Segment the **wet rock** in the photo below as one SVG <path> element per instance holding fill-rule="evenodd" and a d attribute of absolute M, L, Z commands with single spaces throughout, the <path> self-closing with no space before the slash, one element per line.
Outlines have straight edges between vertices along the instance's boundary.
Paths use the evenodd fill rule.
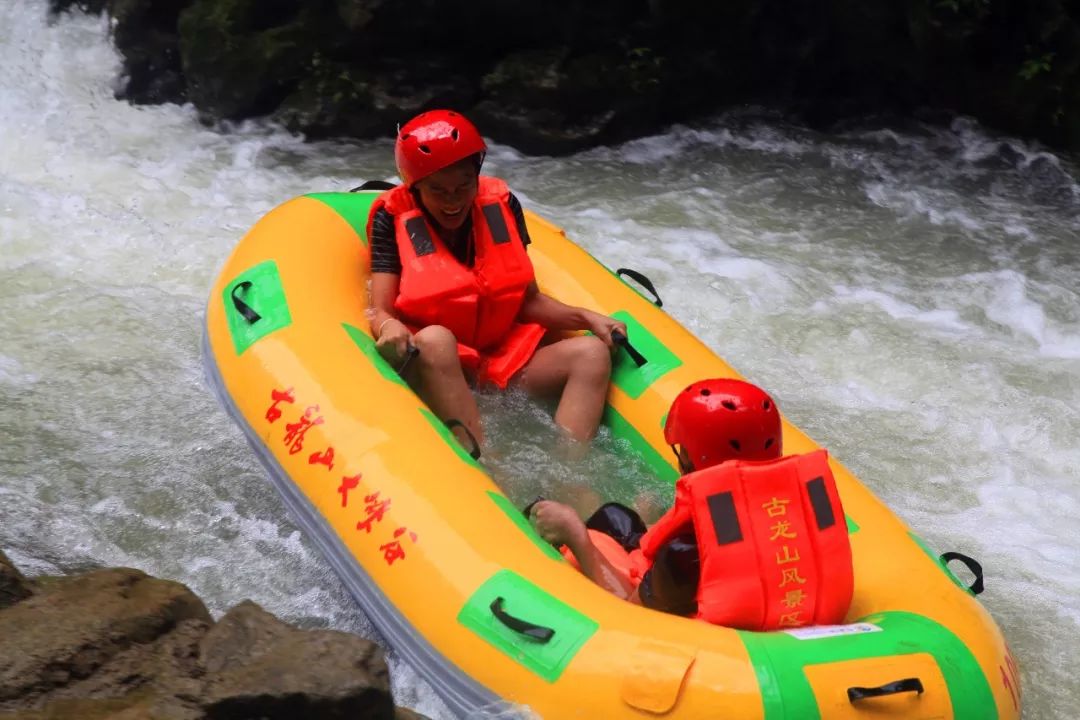
<path fill-rule="evenodd" d="M 112 28 L 114 42 L 124 58 L 123 82 L 118 97 L 136 104 L 180 103 L 187 101 L 187 84 L 183 74 L 179 44 L 178 20 L 180 12 L 189 4 L 191 0 L 156 0 L 151 3 L 144 0 L 108 0 L 108 11 L 113 21 Z"/>
<path fill-rule="evenodd" d="M 31 596 L 33 592 L 30 584 L 1 551 L 0 554 L 0 610 Z"/>
<path fill-rule="evenodd" d="M 138 687 L 153 678 L 127 661 L 169 634 L 187 620 L 208 624 L 212 621 L 203 603 L 181 584 L 152 578 L 132 568 L 95 571 L 45 584 L 40 592 L 0 612 L 0 692 L 0 710 L 11 704 L 30 708 L 55 692 L 59 698 L 71 693 L 91 697 L 125 694 L 129 687 Z M 119 688 L 109 680 L 118 675 L 123 681 Z"/>
<path fill-rule="evenodd" d="M 179 15 L 179 46 L 188 97 L 207 118 L 234 120 L 266 114 L 274 110 L 304 76 L 319 45 L 318 24 L 313 21 L 315 10 L 298 1 L 286 0 L 196 0 Z"/>
<path fill-rule="evenodd" d="M 397 124 L 426 108 L 435 107 L 471 107 L 479 95 L 479 85 L 464 75 L 448 71 L 438 57 L 420 58 L 406 65 L 383 64 L 369 65 L 336 61 L 317 53 L 311 62 L 312 66 L 307 76 L 299 81 L 295 89 L 271 116 L 289 129 L 313 138 L 336 137 L 379 137 L 391 135 Z"/>
<path fill-rule="evenodd" d="M 350 32 L 362 31 L 371 23 L 380 7 L 384 4 L 384 0 L 336 0 L 336 7 L 338 16 Z"/>
<path fill-rule="evenodd" d="M 602 144 L 608 144 L 639 135 L 657 126 L 665 107 L 666 79 L 666 60 L 648 48 L 615 49 L 577 55 L 567 46 L 511 54 L 500 61 L 483 80 L 484 99 L 471 113 L 483 128 L 491 128 L 494 136 L 527 152 L 563 154 Z"/>
<path fill-rule="evenodd" d="M 1035 3 L 935 2 L 752 0 L 707 3 L 696 0 L 554 0 L 542 4 L 494 0 L 319 0 L 50 0 L 54 12 L 75 7 L 111 13 L 116 43 L 124 58 L 124 87 L 119 94 L 134 102 L 192 101 L 206 123 L 267 115 L 308 136 L 387 137 L 415 112 L 444 104 L 481 119 L 484 135 L 529 152 L 558 154 L 656 132 L 666 126 L 747 103 L 772 106 L 825 128 L 848 117 L 883 112 L 909 115 L 925 107 L 971 115 L 989 125 L 1064 147 L 1080 147 L 1080 20 L 1064 0 Z"/>
<path fill-rule="evenodd" d="M 377 644 L 340 631 L 294 629 L 250 601 L 239 604 L 214 623 L 201 600 L 181 584 L 154 578 L 134 569 L 100 569 L 74 576 L 27 579 L 0 553 L 0 593 L 16 600 L 0 608 L 0 720 L 51 720 L 61 718 L 125 720 L 283 720 L 301 717 L 366 720 L 412 720 L 419 716 L 392 705 L 387 666 Z"/>
<path fill-rule="evenodd" d="M 221 720 L 258 717 L 270 720 L 311 717 L 333 720 L 390 720 L 394 714 L 387 669 L 381 650 L 371 642 L 350 634 L 328 630 L 303 631 L 290 627 L 251 602 L 244 602 L 229 611 L 207 634 L 201 643 L 201 660 L 207 674 L 203 695 L 203 705 L 209 717 Z"/>

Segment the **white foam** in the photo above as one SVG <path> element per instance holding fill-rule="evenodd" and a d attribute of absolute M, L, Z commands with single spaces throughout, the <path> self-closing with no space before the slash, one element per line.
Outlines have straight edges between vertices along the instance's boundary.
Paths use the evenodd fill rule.
<path fill-rule="evenodd" d="M 645 269 L 657 283 L 666 308 L 743 372 L 776 393 L 789 416 L 829 448 L 937 547 L 970 551 L 987 561 L 987 602 L 1028 674 L 1041 680 L 1024 695 L 1032 717 L 1070 717 L 1080 698 L 1069 671 L 1080 664 L 1080 651 L 1069 640 L 1080 624 L 1080 573 L 1073 550 L 1080 527 L 1080 363 L 1080 263 L 1074 249 L 1080 225 L 1075 162 L 1028 143 L 998 138 L 966 119 L 950 128 L 880 129 L 825 136 L 771 118 L 734 114 L 564 159 L 532 158 L 493 144 L 488 169 L 509 178 L 516 194 L 608 265 Z M 206 288 L 239 237 L 272 206 L 302 192 L 348 189 L 365 179 L 394 177 L 391 142 L 309 144 L 265 122 L 241 123 L 224 134 L 201 126 L 191 106 L 134 107 L 112 99 L 119 62 L 103 20 L 72 14 L 45 28 L 45 0 L 0 5 L 0 97 L 0 268 L 4 318 L 0 325 L 0 427 L 6 438 L 0 473 L 0 543 L 22 568 L 52 572 L 89 565 L 130 565 L 187 583 L 219 614 L 246 597 L 300 623 L 371 632 L 315 548 L 293 526 L 239 434 L 199 383 L 198 334 Z M 525 402 L 506 411 L 510 471 L 551 470 L 537 482 L 569 484 L 595 473 L 603 489 L 643 473 L 637 465 L 605 463 L 600 455 L 552 469 L 547 446 L 528 439 L 552 437 L 549 408 Z M 434 719 L 447 715 L 415 675 L 392 663 L 395 691 Z"/>
<path fill-rule="evenodd" d="M 923 310 L 901 300 L 891 294 L 882 291 L 865 288 L 853 288 L 843 285 L 834 287 L 836 294 L 835 301 L 842 304 L 849 303 L 867 304 L 876 307 L 891 317 L 898 320 L 910 320 L 931 326 L 940 330 L 961 332 L 969 330 L 971 326 L 961 320 L 957 311 L 953 309 L 941 309 Z"/>

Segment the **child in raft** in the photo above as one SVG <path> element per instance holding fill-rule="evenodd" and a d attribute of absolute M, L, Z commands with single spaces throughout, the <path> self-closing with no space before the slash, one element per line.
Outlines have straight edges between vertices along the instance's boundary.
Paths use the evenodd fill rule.
<path fill-rule="evenodd" d="M 616 503 L 605 504 L 585 522 L 566 504 L 541 499 L 532 507 L 532 518 L 541 537 L 563 548 L 563 552 L 587 577 L 620 597 L 655 610 L 702 619 L 714 624 L 759 631 L 842 622 L 849 608 L 853 586 L 851 553 L 843 511 L 824 449 L 798 456 L 782 457 L 781 416 L 773 399 L 759 387 L 736 379 L 709 379 L 689 385 L 673 402 L 665 424 L 665 439 L 675 452 L 681 472 L 673 506 L 649 529 L 636 512 Z"/>

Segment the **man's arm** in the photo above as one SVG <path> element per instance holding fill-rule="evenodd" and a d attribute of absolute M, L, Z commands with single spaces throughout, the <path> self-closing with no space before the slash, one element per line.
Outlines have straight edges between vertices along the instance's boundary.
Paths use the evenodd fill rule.
<path fill-rule="evenodd" d="M 617 570 L 592 541 L 584 523 L 572 508 L 561 503 L 546 500 L 537 503 L 533 509 L 532 515 L 538 532 L 547 541 L 568 547 L 580 565 L 582 573 L 596 584 L 623 599 L 628 599 L 634 591 L 633 587 Z"/>
<path fill-rule="evenodd" d="M 517 319 L 521 322 L 536 323 L 551 330 L 562 331 L 587 330 L 592 332 L 603 340 L 609 347 L 613 345 L 611 335 L 612 331 L 617 330 L 625 334 L 627 329 L 624 324 L 612 318 L 584 308 L 568 305 L 539 291 L 538 287 L 534 280 L 529 286 Z"/>

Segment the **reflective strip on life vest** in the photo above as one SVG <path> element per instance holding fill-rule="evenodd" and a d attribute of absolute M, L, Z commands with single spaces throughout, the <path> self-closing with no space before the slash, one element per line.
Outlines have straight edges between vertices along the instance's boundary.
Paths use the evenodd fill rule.
<path fill-rule="evenodd" d="M 409 218 L 405 222 L 405 230 L 414 250 L 416 257 L 422 257 L 437 252 L 434 243 L 428 229 L 427 223 L 422 215 Z"/>
<path fill-rule="evenodd" d="M 494 244 L 503 244 L 511 241 L 511 236 L 504 218 L 499 203 L 493 203 L 482 206 L 482 211 L 485 218 L 490 229 Z"/>

